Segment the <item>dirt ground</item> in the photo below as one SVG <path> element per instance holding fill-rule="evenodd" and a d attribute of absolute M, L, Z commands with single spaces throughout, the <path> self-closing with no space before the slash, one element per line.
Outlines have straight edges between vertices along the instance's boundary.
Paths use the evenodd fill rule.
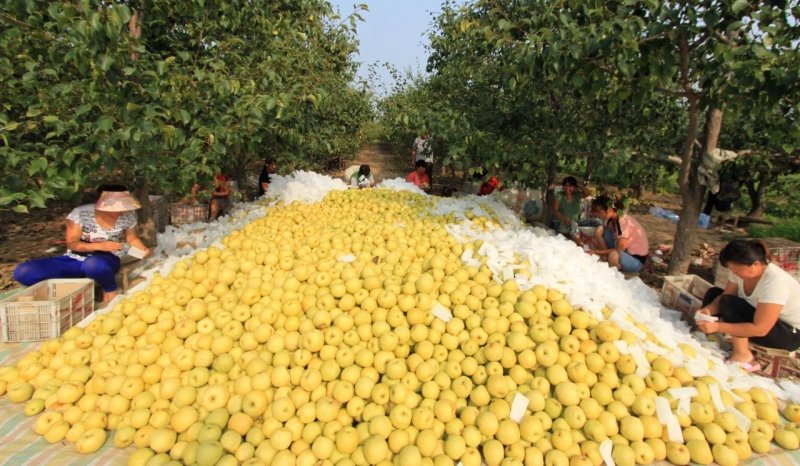
<path fill-rule="evenodd" d="M 26 215 L 0 212 L 0 293 L 16 286 L 11 272 L 17 264 L 29 259 L 58 254 L 63 251 L 63 245 L 57 243 L 64 238 L 64 219 L 73 206 L 53 202 L 47 209 L 37 209 Z M 669 220 L 652 216 L 647 211 L 653 205 L 680 212 L 680 201 L 679 196 L 647 193 L 639 203 L 631 208 L 631 214 L 636 216 L 647 232 L 652 252 L 661 246 L 671 246 L 676 228 Z M 393 154 L 390 147 L 384 144 L 375 144 L 362 149 L 355 160 L 339 170 L 332 171 L 329 175 L 341 177 L 345 169 L 351 165 L 369 164 L 376 181 L 405 176 L 412 171 L 410 156 Z M 699 275 L 712 282 L 713 253 L 718 252 L 727 241 L 737 236 L 744 236 L 746 232 L 742 228 L 734 232 L 724 231 L 718 226 L 713 225 L 708 230 L 699 229 L 695 250 L 705 253 L 706 258 L 701 265 L 692 265 L 689 272 Z M 433 194 L 447 196 L 461 184 L 460 177 L 450 174 L 437 173 L 434 177 Z M 660 290 L 666 270 L 666 261 L 662 264 L 654 264 L 640 275 L 643 281 Z"/>

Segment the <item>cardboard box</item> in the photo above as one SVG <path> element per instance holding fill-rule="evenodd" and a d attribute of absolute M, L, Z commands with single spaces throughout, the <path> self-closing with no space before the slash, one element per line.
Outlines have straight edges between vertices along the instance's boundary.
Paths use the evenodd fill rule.
<path fill-rule="evenodd" d="M 661 293 L 661 303 L 668 307 L 680 311 L 688 318 L 698 309 L 702 307 L 702 302 L 703 298 L 712 285 L 696 275 L 685 275 L 681 276 L 669 276 L 665 277 Z"/>
<path fill-rule="evenodd" d="M 36 341 L 57 338 L 65 331 L 72 327 L 94 312 L 94 281 L 90 279 L 51 279 L 23 289 L 9 295 L 0 302 L 0 332 L 3 342 L 13 342 Z"/>

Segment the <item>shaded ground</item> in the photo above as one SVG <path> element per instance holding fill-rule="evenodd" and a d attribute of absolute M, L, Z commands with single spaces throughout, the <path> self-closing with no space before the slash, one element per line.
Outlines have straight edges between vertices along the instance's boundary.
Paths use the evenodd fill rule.
<path fill-rule="evenodd" d="M 404 178 L 413 170 L 410 160 L 410 156 L 404 158 L 394 154 L 389 144 L 373 144 L 362 149 L 358 154 L 355 160 L 344 166 L 342 170 L 337 170 L 331 173 L 331 176 L 340 177 L 344 177 L 344 171 L 349 167 L 354 165 L 359 166 L 363 164 L 370 164 L 371 172 L 376 182 L 399 177 Z"/>
<path fill-rule="evenodd" d="M 21 215 L 8 212 L 0 212 L 0 292 L 16 286 L 12 276 L 13 269 L 19 263 L 29 259 L 54 255 L 64 251 L 64 247 L 55 243 L 64 239 L 64 220 L 73 207 L 55 203 L 46 209 L 33 209 L 30 214 Z"/>
<path fill-rule="evenodd" d="M 677 212 L 681 211 L 681 204 L 680 197 L 676 195 L 664 194 L 646 193 L 637 205 L 631 207 L 631 212 L 642 225 L 647 233 L 652 255 L 661 246 L 672 246 L 677 225 L 672 223 L 667 219 L 656 217 L 649 214 L 648 209 L 653 205 Z M 694 248 L 693 260 L 702 260 L 702 264 L 694 264 L 690 265 L 689 273 L 699 275 L 709 282 L 713 283 L 714 254 L 719 252 L 726 243 L 734 238 L 746 236 L 747 230 L 740 228 L 733 232 L 730 224 L 724 229 L 720 226 L 720 218 L 715 218 L 716 223 L 706 230 L 698 228 Z M 643 281 L 660 290 L 663 283 L 663 278 L 666 274 L 667 261 L 662 264 L 651 264 L 651 267 L 640 275 Z"/>
<path fill-rule="evenodd" d="M 15 287 L 11 273 L 17 264 L 29 259 L 59 254 L 63 251 L 63 245 L 56 244 L 64 237 L 64 219 L 71 209 L 72 205 L 54 204 L 45 209 L 37 209 L 26 215 L 0 212 L 0 292 Z M 331 176 L 342 177 L 345 169 L 350 165 L 369 164 L 376 181 L 400 177 L 404 178 L 413 170 L 410 154 L 394 154 L 388 144 L 374 144 L 366 147 L 360 151 L 355 160 L 341 169 L 330 171 Z M 679 196 L 647 193 L 638 205 L 632 206 L 631 211 L 647 231 L 652 252 L 662 245 L 671 247 L 676 227 L 669 220 L 652 216 L 647 211 L 650 206 L 654 205 L 680 212 L 680 201 Z M 727 241 L 736 236 L 742 236 L 747 233 L 740 228 L 737 232 L 723 231 L 716 225 L 707 230 L 698 229 L 698 238 L 695 247 L 698 252 L 706 252 L 707 257 L 701 265 L 692 265 L 689 272 L 699 275 L 712 282 L 713 253 L 718 252 Z M 461 185 L 461 178 L 455 174 L 437 172 L 434 177 L 433 194 L 448 196 Z M 666 270 L 666 263 L 653 265 L 651 269 L 642 273 L 641 278 L 651 286 L 660 290 Z"/>

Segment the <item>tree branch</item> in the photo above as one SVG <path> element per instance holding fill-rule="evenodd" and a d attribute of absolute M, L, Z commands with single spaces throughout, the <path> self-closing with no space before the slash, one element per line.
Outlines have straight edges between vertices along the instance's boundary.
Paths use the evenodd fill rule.
<path fill-rule="evenodd" d="M 641 39 L 638 43 L 640 46 L 650 42 L 669 37 L 668 36 L 669 32 L 670 31 L 666 30 L 658 34 L 648 37 Z"/>
<path fill-rule="evenodd" d="M 29 30 L 38 32 L 44 35 L 45 38 L 49 40 L 53 40 L 56 38 L 48 32 L 44 30 L 35 27 L 25 22 L 18 19 L 12 15 L 6 12 L 2 12 L 1 15 L 7 20 L 16 24 L 24 28 Z"/>

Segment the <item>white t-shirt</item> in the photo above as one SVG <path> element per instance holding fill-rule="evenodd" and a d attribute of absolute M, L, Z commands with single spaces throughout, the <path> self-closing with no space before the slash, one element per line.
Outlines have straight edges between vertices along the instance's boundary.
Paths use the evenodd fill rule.
<path fill-rule="evenodd" d="M 783 306 L 780 312 L 779 318 L 786 323 L 800 329 L 800 282 L 775 264 L 768 264 L 762 276 L 749 296 L 745 294 L 742 279 L 732 274 L 729 275 L 729 280 L 736 284 L 738 296 L 755 307 L 760 303 L 778 304 Z"/>
<path fill-rule="evenodd" d="M 100 242 L 107 241 L 122 242 L 125 237 L 125 231 L 137 225 L 136 214 L 132 211 L 125 212 L 118 218 L 114 227 L 106 229 L 97 224 L 95 216 L 95 204 L 86 204 L 73 209 L 66 219 L 81 226 L 81 241 L 86 242 Z M 91 254 L 84 254 L 78 253 L 68 250 L 65 255 L 83 261 Z M 122 250 L 112 252 L 118 256 L 122 256 Z"/>
<path fill-rule="evenodd" d="M 351 185 L 361 187 L 370 187 L 375 181 L 371 173 L 368 177 L 362 176 L 357 170 L 351 177 Z"/>
<path fill-rule="evenodd" d="M 419 137 L 414 140 L 414 145 L 416 156 L 416 160 L 424 160 L 428 163 L 433 163 L 433 155 L 432 150 L 430 146 L 430 139 L 424 139 Z"/>

